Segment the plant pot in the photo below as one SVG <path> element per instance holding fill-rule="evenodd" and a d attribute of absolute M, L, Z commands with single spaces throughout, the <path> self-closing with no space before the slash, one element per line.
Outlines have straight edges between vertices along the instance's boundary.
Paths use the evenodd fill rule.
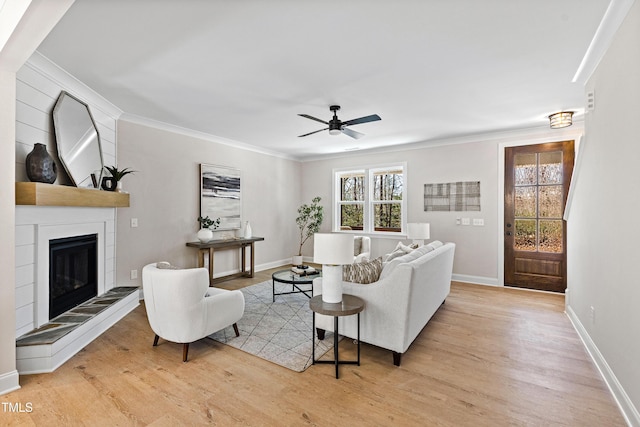
<path fill-rule="evenodd" d="M 293 256 L 292 259 L 292 265 L 298 266 L 302 265 L 303 261 L 303 257 L 301 256 Z"/>
<path fill-rule="evenodd" d="M 197 232 L 197 237 L 202 243 L 206 243 L 213 239 L 213 231 L 207 228 L 202 228 Z"/>

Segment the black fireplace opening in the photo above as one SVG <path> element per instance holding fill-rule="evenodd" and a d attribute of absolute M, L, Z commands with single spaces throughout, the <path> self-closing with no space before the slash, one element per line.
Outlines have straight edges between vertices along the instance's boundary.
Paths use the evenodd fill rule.
<path fill-rule="evenodd" d="M 97 295 L 97 234 L 77 236 L 66 238 L 49 240 L 49 318 L 51 319 L 65 312 Z"/>

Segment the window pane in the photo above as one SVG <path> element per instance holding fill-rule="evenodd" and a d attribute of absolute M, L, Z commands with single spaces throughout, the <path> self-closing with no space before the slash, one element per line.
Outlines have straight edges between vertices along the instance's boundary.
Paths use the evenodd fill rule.
<path fill-rule="evenodd" d="M 562 211 L 563 189 L 561 185 L 554 185 L 552 186 L 543 186 L 539 187 L 539 210 L 541 218 L 562 218 Z"/>
<path fill-rule="evenodd" d="M 365 179 L 364 174 L 358 173 L 350 174 L 341 175 L 340 179 L 341 193 L 341 201 L 364 201 L 364 193 L 365 189 L 364 182 Z"/>
<path fill-rule="evenodd" d="M 528 220 L 515 219 L 515 238 L 514 249 L 524 251 L 536 251 L 536 220 Z"/>
<path fill-rule="evenodd" d="M 536 207 L 537 203 L 536 186 L 527 186 L 525 187 L 516 187 L 515 192 L 515 216 L 517 217 L 536 218 Z"/>
<path fill-rule="evenodd" d="M 403 182 L 403 178 L 402 171 L 395 170 L 397 171 L 391 171 L 377 172 L 373 174 L 374 188 L 374 200 L 378 201 L 393 200 L 402 200 Z"/>
<path fill-rule="evenodd" d="M 340 228 L 344 229 L 363 230 L 363 204 L 350 204 L 348 205 L 341 205 L 340 210 Z"/>
<path fill-rule="evenodd" d="M 384 231 L 401 232 L 401 204 L 397 203 L 382 203 L 374 205 L 374 227 L 375 231 Z"/>
<path fill-rule="evenodd" d="M 563 224 L 561 220 L 540 220 L 539 224 L 540 226 L 540 237 L 539 250 L 545 252 L 563 253 Z"/>
<path fill-rule="evenodd" d="M 562 184 L 562 152 L 560 151 L 555 152 L 539 153 L 539 184 Z"/>
<path fill-rule="evenodd" d="M 515 154 L 514 159 L 515 185 L 535 185 L 537 182 L 537 164 L 536 153 L 530 154 Z"/>

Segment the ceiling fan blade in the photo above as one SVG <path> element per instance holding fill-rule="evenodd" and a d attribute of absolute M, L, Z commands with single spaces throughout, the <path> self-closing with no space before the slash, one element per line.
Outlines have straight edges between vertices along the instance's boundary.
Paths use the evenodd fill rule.
<path fill-rule="evenodd" d="M 374 121 L 378 121 L 382 119 L 376 114 L 372 115 L 371 115 L 355 119 L 349 120 L 341 123 L 345 126 L 360 124 Z"/>
<path fill-rule="evenodd" d="M 342 127 L 341 132 L 348 136 L 349 136 L 355 139 L 359 139 L 366 135 L 363 134 L 344 127 Z"/>
<path fill-rule="evenodd" d="M 300 137 L 304 137 L 323 131 L 327 130 L 330 128 L 326 128 L 322 129 L 305 134 L 297 136 Z"/>
<path fill-rule="evenodd" d="M 317 121 L 321 123 L 329 125 L 328 124 L 328 122 L 322 120 L 306 114 L 298 114 L 299 116 L 307 118 L 312 120 Z"/>

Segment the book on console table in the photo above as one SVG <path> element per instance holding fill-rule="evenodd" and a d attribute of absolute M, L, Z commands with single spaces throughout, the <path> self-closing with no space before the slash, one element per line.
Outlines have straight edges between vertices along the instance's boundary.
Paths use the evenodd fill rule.
<path fill-rule="evenodd" d="M 307 267 L 303 269 L 295 266 L 291 268 L 292 272 L 301 276 L 306 276 L 311 275 L 318 274 L 318 270 L 310 266 Z"/>

